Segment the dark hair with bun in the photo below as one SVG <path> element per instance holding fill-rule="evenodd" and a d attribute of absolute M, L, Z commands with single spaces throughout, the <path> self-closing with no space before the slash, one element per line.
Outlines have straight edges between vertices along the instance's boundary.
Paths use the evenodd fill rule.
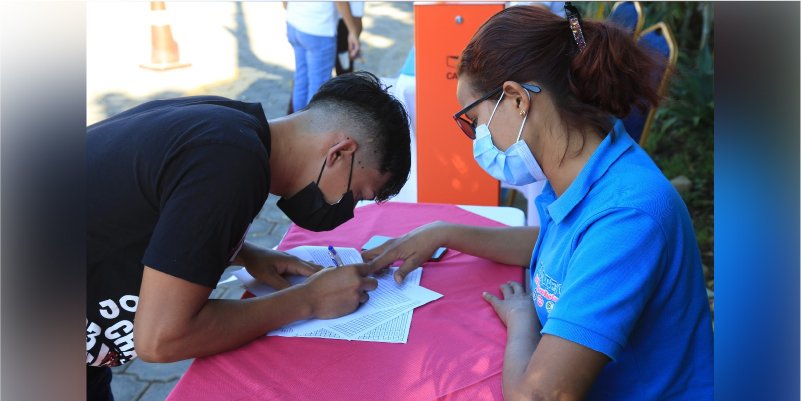
<path fill-rule="evenodd" d="M 591 129 L 603 137 L 612 127 L 610 115 L 623 119 L 635 106 L 643 110 L 658 104 L 658 80 L 654 79 L 658 66 L 653 54 L 639 47 L 629 35 L 613 25 L 601 22 L 582 20 L 581 25 L 587 46 L 580 53 L 573 37 L 568 21 L 543 8 L 534 6 L 512 6 L 494 15 L 479 28 L 463 51 L 458 72 L 468 76 L 474 92 L 479 96 L 498 88 L 504 81 L 537 82 L 550 94 L 564 123 L 568 128 Z"/>

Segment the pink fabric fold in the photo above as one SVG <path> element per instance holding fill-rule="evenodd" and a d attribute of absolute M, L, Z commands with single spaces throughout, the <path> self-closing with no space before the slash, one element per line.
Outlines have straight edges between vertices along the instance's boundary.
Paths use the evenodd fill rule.
<path fill-rule="evenodd" d="M 349 400 L 486 400 L 501 399 L 501 373 L 506 334 L 503 324 L 481 295 L 484 290 L 497 295 L 499 285 L 510 280 L 522 281 L 522 269 L 492 262 L 450 250 L 441 261 L 425 263 L 421 285 L 443 294 L 442 298 L 414 310 L 408 344 L 395 344 L 304 338 L 263 337 L 241 348 L 213 356 L 196 359 L 169 396 L 167 400 Z M 371 205 L 355 209 L 355 218 L 330 232 L 316 233 L 292 226 L 278 248 L 284 250 L 301 245 L 330 245 L 360 248 L 372 235 L 399 236 L 423 224 L 439 220 L 471 225 L 498 226 L 503 225 L 452 205 L 391 203 Z"/>

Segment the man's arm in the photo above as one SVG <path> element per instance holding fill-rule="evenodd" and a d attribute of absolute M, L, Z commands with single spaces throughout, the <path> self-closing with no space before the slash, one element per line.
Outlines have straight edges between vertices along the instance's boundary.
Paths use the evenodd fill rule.
<path fill-rule="evenodd" d="M 210 355 L 236 348 L 264 335 L 268 332 L 292 322 L 313 317 L 322 318 L 333 318 L 352 312 L 361 303 L 367 301 L 366 292 L 375 289 L 377 285 L 375 279 L 365 277 L 368 272 L 367 265 L 353 265 L 335 269 L 328 269 L 315 274 L 306 282 L 266 296 L 241 300 L 208 299 L 211 289 L 170 275 L 145 266 L 134 327 L 135 334 L 136 352 L 141 359 L 150 362 L 169 362 Z"/>
<path fill-rule="evenodd" d="M 246 263 L 245 259 L 251 254 L 258 248 L 261 248 L 246 241 L 244 241 L 242 247 L 235 257 L 231 264 L 233 265 L 244 266 L 246 267 Z"/>
<path fill-rule="evenodd" d="M 244 266 L 249 273 L 260 282 L 270 285 L 273 289 L 280 290 L 289 287 L 290 283 L 285 279 L 284 274 L 309 276 L 321 270 L 322 267 L 302 260 L 285 252 L 268 249 L 252 244 L 245 242 L 234 260 L 231 264 Z"/>

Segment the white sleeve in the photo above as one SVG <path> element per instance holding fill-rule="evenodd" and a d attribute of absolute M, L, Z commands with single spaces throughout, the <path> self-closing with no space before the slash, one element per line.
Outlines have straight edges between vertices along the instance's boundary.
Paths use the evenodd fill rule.
<path fill-rule="evenodd" d="M 361 1 L 351 1 L 349 2 L 350 6 L 350 9 L 353 16 L 354 17 L 364 17 L 365 2 Z"/>

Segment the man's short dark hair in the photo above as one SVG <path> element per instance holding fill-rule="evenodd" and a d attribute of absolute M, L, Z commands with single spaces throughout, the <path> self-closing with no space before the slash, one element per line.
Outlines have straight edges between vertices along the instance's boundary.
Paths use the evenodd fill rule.
<path fill-rule="evenodd" d="M 309 102 L 307 109 L 323 108 L 327 109 L 332 119 L 336 118 L 364 134 L 364 140 L 360 142 L 360 149 L 364 149 L 371 153 L 366 159 L 375 161 L 380 174 L 390 173 L 388 181 L 376 194 L 376 201 L 382 202 L 397 194 L 407 181 L 410 169 L 411 159 L 409 117 L 404 107 L 395 97 L 388 93 L 389 87 L 384 86 L 376 76 L 366 71 L 359 71 L 338 76 L 323 84 Z"/>

